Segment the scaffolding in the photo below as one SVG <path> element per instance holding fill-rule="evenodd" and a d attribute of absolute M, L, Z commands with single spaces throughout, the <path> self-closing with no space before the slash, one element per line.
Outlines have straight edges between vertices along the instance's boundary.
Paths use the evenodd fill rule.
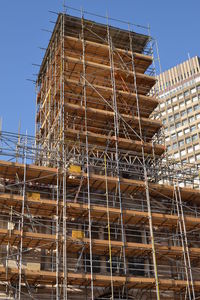
<path fill-rule="evenodd" d="M 106 18 L 104 23 L 98 23 L 85 18 L 86 13 L 82 11 L 80 17 L 64 14 L 59 14 L 39 72 L 37 83 L 36 116 L 36 137 L 6 132 L 0 133 L 0 208 L 1 212 L 0 225 L 0 299 L 90 299 L 94 300 L 149 299 L 198 299 L 200 295 L 200 285 L 199 274 L 200 268 L 199 253 L 200 208 L 199 171 L 198 166 L 166 160 L 161 129 L 162 125 L 154 111 L 159 102 L 151 90 L 155 83 L 155 70 L 151 67 L 153 60 L 152 41 L 147 28 L 124 23 L 116 27 L 117 20 Z M 134 32 L 137 29 L 147 30 L 147 34 Z"/>

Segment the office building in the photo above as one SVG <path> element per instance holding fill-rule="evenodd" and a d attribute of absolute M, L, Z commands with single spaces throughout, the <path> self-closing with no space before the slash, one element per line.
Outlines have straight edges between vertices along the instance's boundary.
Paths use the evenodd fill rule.
<path fill-rule="evenodd" d="M 164 127 L 165 138 L 168 156 L 184 163 L 200 164 L 200 145 L 199 141 L 200 137 L 200 58 L 196 56 L 160 74 L 158 78 L 157 88 L 159 92 L 159 97 L 161 101 L 160 107 L 161 117 Z"/>

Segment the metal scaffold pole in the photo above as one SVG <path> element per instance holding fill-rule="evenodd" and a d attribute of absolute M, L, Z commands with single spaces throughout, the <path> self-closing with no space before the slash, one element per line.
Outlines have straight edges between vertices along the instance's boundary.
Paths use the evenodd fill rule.
<path fill-rule="evenodd" d="M 65 48 L 64 50 L 65 44 L 65 14 L 62 14 L 61 25 L 61 79 L 61 87 L 60 85 L 61 91 L 60 90 L 61 98 L 61 107 L 60 105 L 61 113 L 61 120 L 60 133 L 61 137 L 62 159 L 62 174 L 63 172 L 62 182 L 63 192 L 62 190 L 63 198 L 63 299 L 66 300 L 68 299 L 67 286 L 67 241 L 66 236 L 67 232 L 66 227 L 66 182 L 67 178 L 66 173 L 66 163 L 65 142 L 65 75 L 64 71 L 65 65 Z"/>
<path fill-rule="evenodd" d="M 59 252 L 59 233 L 60 229 L 59 218 L 59 160 L 57 163 L 57 178 L 56 195 L 56 230 L 56 300 L 58 300 L 60 299 L 59 286 L 59 269 L 60 265 Z M 59 148 L 58 150 L 58 159 L 59 157 Z"/>
<path fill-rule="evenodd" d="M 149 221 L 150 237 L 151 237 L 152 253 L 154 270 L 154 274 L 156 286 L 156 294 L 157 300 L 160 300 L 159 279 L 158 276 L 157 264 L 156 257 L 156 252 L 154 238 L 153 225 L 152 218 L 151 205 L 148 180 L 146 165 L 145 159 L 144 142 L 143 138 L 141 122 L 140 113 L 140 109 L 138 92 L 137 87 L 137 81 L 135 67 L 134 55 L 133 46 L 133 41 L 130 30 L 130 25 L 129 27 L 129 31 L 130 47 L 131 55 L 132 61 L 131 59 L 132 65 L 132 69 L 134 80 L 134 86 L 136 98 L 137 110 L 138 121 L 140 137 L 142 144 L 142 156 L 144 175 L 145 189 L 147 204 Z"/>
<path fill-rule="evenodd" d="M 182 202 L 180 188 L 178 182 L 174 182 L 174 193 L 176 204 L 178 219 L 178 221 L 180 233 L 182 248 L 184 264 L 185 273 L 187 282 L 187 288 L 189 300 L 193 300 L 196 299 L 195 294 L 193 278 L 192 272 L 191 265 L 189 250 L 187 237 L 187 233 L 185 223 L 185 219 L 184 215 Z"/>
<path fill-rule="evenodd" d="M 181 217 L 183 225 L 184 239 L 186 249 L 186 253 L 188 262 L 189 273 L 190 277 L 190 283 L 192 291 L 192 300 L 194 300 L 196 299 L 194 287 L 193 275 L 192 272 L 190 256 L 188 243 L 187 232 L 185 222 L 185 218 L 183 208 L 181 193 L 180 188 L 178 183 L 177 189 L 178 187 L 178 196 L 180 205 L 181 213 Z"/>
<path fill-rule="evenodd" d="M 20 240 L 19 257 L 19 261 L 18 265 L 19 273 L 19 279 L 18 296 L 18 300 L 22 299 L 21 298 L 22 282 L 22 268 L 23 250 L 23 243 L 24 225 L 24 212 L 25 206 L 26 188 L 26 173 L 27 155 L 27 134 L 26 136 L 24 148 L 24 168 L 23 187 L 23 198 L 21 212 L 20 231 Z"/>
<path fill-rule="evenodd" d="M 92 243 L 92 230 L 91 209 L 90 188 L 90 177 L 89 156 L 89 147 L 88 140 L 87 119 L 87 102 L 86 81 L 86 76 L 85 55 L 85 50 L 84 29 L 84 19 L 83 12 L 81 12 L 81 16 L 82 34 L 81 38 L 82 42 L 82 52 L 83 70 L 83 74 L 82 81 L 84 102 L 85 110 L 85 115 L 84 115 L 86 138 L 85 136 L 86 150 L 86 160 L 87 168 L 86 166 L 87 174 L 87 186 L 88 206 L 88 213 L 89 229 L 88 227 L 89 233 L 89 243 L 90 263 L 91 283 L 91 299 L 94 300 L 94 293 L 93 264 Z"/>
<path fill-rule="evenodd" d="M 116 93 L 115 74 L 114 65 L 113 54 L 113 50 L 112 39 L 110 35 L 110 31 L 108 21 L 108 17 L 107 20 L 107 37 L 109 49 L 110 70 L 111 81 L 112 89 L 112 102 L 114 113 L 114 123 L 115 143 L 115 156 L 116 164 L 117 178 L 118 198 L 119 196 L 120 213 L 121 233 L 123 246 L 122 247 L 123 264 L 124 272 L 125 276 L 127 276 L 127 267 L 126 260 L 125 243 L 126 243 L 125 236 L 123 221 L 123 208 L 122 203 L 121 186 L 120 177 L 119 156 L 118 142 L 119 134 L 119 119 L 118 115 L 117 98 Z M 126 298 L 128 297 L 127 287 L 125 282 L 125 287 L 124 285 L 125 290 Z"/>
<path fill-rule="evenodd" d="M 113 277 L 113 272 L 112 267 L 113 269 L 112 256 L 112 251 L 111 240 L 110 223 L 109 206 L 109 197 L 108 190 L 107 173 L 107 165 L 106 154 L 105 152 L 104 157 L 105 171 L 106 189 L 106 201 L 107 213 L 108 231 L 109 249 L 109 259 L 110 267 L 111 285 L 111 296 L 110 300 L 114 300 L 114 294 Z"/>

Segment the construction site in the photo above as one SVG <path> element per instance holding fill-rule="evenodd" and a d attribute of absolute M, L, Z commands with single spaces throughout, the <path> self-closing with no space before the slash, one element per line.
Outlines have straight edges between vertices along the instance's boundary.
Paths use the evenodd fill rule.
<path fill-rule="evenodd" d="M 157 107 L 159 103 L 154 86 L 156 82 L 152 40 L 148 28 L 137 27 L 132 24 L 107 18 L 101 22 L 92 21 L 80 11 L 80 17 L 62 13 L 58 14 L 52 35 L 41 64 L 37 80 L 37 90 L 35 124 L 35 137 L 5 132 L 0 132 L 0 211 L 0 299 L 103 300 L 139 299 L 144 300 L 200 299 L 200 209 L 199 170 L 197 165 L 177 163 L 166 156 L 162 127 Z"/>

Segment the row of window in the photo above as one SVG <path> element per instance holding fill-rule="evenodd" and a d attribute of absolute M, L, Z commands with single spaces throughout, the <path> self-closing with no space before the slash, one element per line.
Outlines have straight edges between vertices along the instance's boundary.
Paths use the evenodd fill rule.
<path fill-rule="evenodd" d="M 198 134 L 194 134 L 194 136 L 193 134 L 191 138 L 192 140 L 193 141 L 194 141 L 198 139 Z M 175 140 L 176 138 L 176 134 L 172 134 L 171 137 L 172 140 Z M 186 134 L 190 132 L 190 130 L 188 127 L 185 131 L 184 129 L 184 133 Z"/>
<path fill-rule="evenodd" d="M 186 134 L 190 132 L 194 132 L 196 129 L 200 129 L 200 123 L 189 126 L 188 126 L 188 120 L 186 119 L 185 119 L 182 121 L 176 122 L 174 126 L 172 123 L 169 128 L 165 128 L 165 133 L 168 134 L 166 133 L 171 133 L 172 135 L 176 133 L 172 132 L 174 131 L 182 126 L 183 126 L 187 125 L 187 128 L 184 128 L 183 130 L 184 134 Z M 198 114 L 198 115 L 190 117 L 189 119 L 189 124 L 190 124 L 197 119 L 199 119 L 200 118 L 200 114 Z"/>
<path fill-rule="evenodd" d="M 186 73 L 188 74 L 184 73 L 183 76 L 181 73 L 180 76 L 175 77 L 173 81 L 173 79 L 170 81 L 166 82 L 166 87 L 170 86 L 168 87 L 172 86 L 177 83 L 183 80 L 188 78 L 189 76 L 193 76 L 195 74 L 199 72 L 199 68 L 197 66 L 196 70 L 194 67 L 193 70 L 189 70 L 191 71 Z M 164 83 L 163 85 L 160 85 L 160 90 L 165 89 Z"/>
<path fill-rule="evenodd" d="M 187 163 L 189 160 L 189 163 L 193 163 L 198 162 L 200 161 L 200 154 L 197 154 L 197 155 L 189 157 L 187 161 L 187 159 L 182 160 L 181 162 L 183 163 Z M 199 182 L 199 178 L 195 179 L 198 181 L 196 182 Z"/>
<path fill-rule="evenodd" d="M 191 89 L 186 91 L 183 93 L 166 100 L 166 101 L 160 104 L 160 108 L 164 108 L 166 104 L 168 106 L 174 104 L 172 103 L 176 103 L 177 100 L 180 100 L 187 97 L 191 94 L 192 95 L 198 91 L 200 91 L 200 84 L 197 88 L 195 87 Z"/>
<path fill-rule="evenodd" d="M 190 132 L 190 130 L 191 129 L 187 128 L 183 131 L 180 131 L 176 133 L 171 134 L 171 136 L 166 137 L 166 141 L 167 143 L 170 142 L 171 139 L 173 141 L 176 140 L 178 136 L 179 137 L 183 136 L 183 134 L 186 134 Z M 197 133 L 195 134 L 190 137 L 186 137 L 185 139 L 186 143 L 190 143 L 192 141 L 196 141 L 199 137 Z"/>
<path fill-rule="evenodd" d="M 164 120 L 162 121 L 164 125 L 167 123 L 167 121 L 168 120 L 168 123 L 175 121 L 173 120 L 177 121 L 176 120 L 183 117 L 188 113 L 188 114 L 192 112 L 192 108 L 188 108 L 187 111 L 185 110 L 170 116 L 168 116 L 167 120 L 166 119 L 162 119 Z M 189 117 L 188 119 L 189 123 L 195 121 L 193 120 L 198 119 L 198 115 L 200 114 L 197 114 L 197 115 Z M 200 109 L 200 104 L 196 104 L 193 108 L 194 111 L 196 111 Z M 183 124 L 184 126 L 187 122 L 187 119 L 186 119 L 181 122 L 185 123 Z"/>
<path fill-rule="evenodd" d="M 187 163 L 189 161 L 189 163 L 194 163 L 200 160 L 200 154 L 196 154 L 198 155 L 188 157 L 188 160 L 187 162 L 187 159 L 181 161 L 184 163 Z M 179 152 L 174 153 L 174 156 L 172 156 L 176 159 L 178 159 L 184 156 L 185 154 L 186 156 L 186 152 L 185 150 L 184 154 L 182 150 L 179 155 Z"/>
<path fill-rule="evenodd" d="M 168 147 L 167 145 L 167 150 L 170 151 L 170 150 L 174 150 L 178 149 L 178 146 L 181 147 L 184 145 L 184 140 L 182 140 L 177 143 L 173 143 L 171 147 L 170 144 Z M 200 149 L 200 144 L 195 144 L 197 145 L 187 147 L 186 149 L 188 154 L 194 152 L 192 151 L 196 151 Z M 190 141 L 191 143 L 191 138 Z M 182 151 L 184 151 L 183 149 Z"/>
<path fill-rule="evenodd" d="M 178 93 L 176 92 L 180 92 L 186 88 L 192 86 L 190 85 L 194 85 L 194 83 L 198 83 L 200 81 L 200 77 L 196 77 L 196 78 L 185 82 L 180 85 L 179 85 L 174 88 L 170 89 L 170 91 L 168 91 L 160 95 L 159 98 L 165 98 L 169 96 L 173 96 L 171 95 Z M 200 89 L 200 86 L 198 86 L 197 89 Z M 180 94 L 179 96 L 180 96 L 184 94 Z"/>
<path fill-rule="evenodd" d="M 173 112 L 178 111 L 184 108 L 185 109 L 194 103 L 198 101 L 199 98 L 200 100 L 200 94 L 197 98 L 197 96 L 195 96 L 191 99 L 187 99 L 185 102 L 183 101 L 178 104 L 177 104 L 173 106 L 169 106 L 171 107 L 167 108 L 166 112 L 169 114 Z M 161 115 L 165 115 L 165 111 L 160 112 L 163 114 Z"/>

